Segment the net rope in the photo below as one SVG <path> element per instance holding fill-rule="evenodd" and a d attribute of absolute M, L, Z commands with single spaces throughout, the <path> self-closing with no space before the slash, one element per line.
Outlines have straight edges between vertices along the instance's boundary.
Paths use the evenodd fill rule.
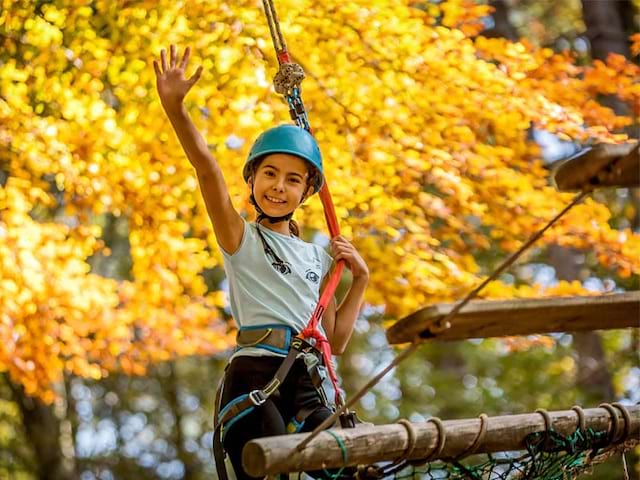
<path fill-rule="evenodd" d="M 378 478 L 442 480 L 572 480 L 592 472 L 594 465 L 632 448 L 638 441 L 627 441 L 623 446 L 610 444 L 607 432 L 597 432 L 589 428 L 584 430 L 579 429 L 569 436 L 564 436 L 553 430 L 529 434 L 525 440 L 526 451 L 504 452 L 497 454 L 485 454 L 468 457 L 466 461 L 453 460 L 449 461 L 437 461 L 424 465 L 409 465 L 397 474 Z"/>
<path fill-rule="evenodd" d="M 472 455 L 463 460 L 455 459 L 438 460 L 425 463 L 405 462 L 398 467 L 391 464 L 386 466 L 359 468 L 356 474 L 352 469 L 346 475 L 341 468 L 333 474 L 325 469 L 323 478 L 329 480 L 352 478 L 364 480 L 391 479 L 450 480 L 575 480 L 584 475 L 592 473 L 594 466 L 607 460 L 616 455 L 621 455 L 624 467 L 624 453 L 640 445 L 639 439 L 628 439 L 624 442 L 612 444 L 609 432 L 578 428 L 574 433 L 564 436 L 552 429 L 527 435 L 525 439 L 526 450 Z M 629 478 L 625 468 L 625 476 L 620 478 Z"/>

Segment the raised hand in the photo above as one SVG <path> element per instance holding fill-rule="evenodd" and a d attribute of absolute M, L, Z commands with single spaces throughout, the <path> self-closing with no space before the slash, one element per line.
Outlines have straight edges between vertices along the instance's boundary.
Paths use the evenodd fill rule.
<path fill-rule="evenodd" d="M 176 50 L 176 46 L 172 44 L 170 47 L 170 57 L 168 65 L 165 48 L 161 50 L 161 64 L 156 60 L 153 61 L 154 69 L 156 74 L 157 88 L 162 103 L 165 108 L 175 107 L 181 104 L 184 98 L 193 85 L 198 81 L 202 73 L 203 67 L 199 66 L 194 74 L 189 78 L 185 78 L 185 72 L 191 52 L 190 47 L 187 47 L 181 60 L 179 60 Z"/>

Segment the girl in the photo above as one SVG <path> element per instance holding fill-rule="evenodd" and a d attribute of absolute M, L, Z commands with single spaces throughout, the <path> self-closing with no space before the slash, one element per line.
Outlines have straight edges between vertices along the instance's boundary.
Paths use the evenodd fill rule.
<path fill-rule="evenodd" d="M 225 271 L 229 281 L 231 309 L 239 328 L 238 345 L 227 367 L 217 421 L 222 423 L 222 444 L 229 455 L 238 479 L 252 478 L 243 469 L 241 458 L 242 448 L 250 439 L 296 431 L 310 431 L 331 414 L 318 375 L 321 356 L 308 344 L 295 344 L 297 349 L 291 350 L 292 340 L 307 324 L 319 299 L 322 281 L 328 273 L 332 259 L 319 246 L 299 240 L 297 224 L 290 218 L 294 211 L 304 200 L 319 190 L 324 182 L 321 154 L 314 138 L 305 130 L 293 125 L 282 125 L 262 133 L 252 147 L 242 173 L 252 193 L 251 200 L 258 214 L 255 224 L 246 222 L 233 206 L 220 168 L 192 121 L 183 104 L 184 97 L 201 76 L 202 66 L 188 79 L 184 76 L 190 55 L 189 46 L 180 60 L 172 44 L 168 61 L 163 48 L 160 63 L 153 61 L 161 103 L 189 160 L 195 168 L 208 213 L 224 258 Z M 369 276 L 367 265 L 353 246 L 341 235 L 330 240 L 333 261 L 344 260 L 354 277 L 348 293 L 338 308 L 332 301 L 322 319 L 322 331 L 335 354 L 342 354 L 350 337 L 363 299 Z M 217 455 L 216 462 L 220 477 L 221 462 Z"/>

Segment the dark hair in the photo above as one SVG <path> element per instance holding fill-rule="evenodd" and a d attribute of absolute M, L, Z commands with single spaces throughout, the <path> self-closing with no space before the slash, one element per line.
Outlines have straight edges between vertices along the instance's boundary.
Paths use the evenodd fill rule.
<path fill-rule="evenodd" d="M 299 225 L 297 223 L 294 219 L 290 219 L 289 222 L 289 230 L 290 232 L 293 236 L 300 237 Z"/>
<path fill-rule="evenodd" d="M 309 188 L 313 188 L 315 184 L 316 179 L 319 174 L 318 170 L 314 166 L 310 165 L 306 160 L 305 164 L 307 168 L 307 183 L 305 191 L 305 195 Z M 259 167 L 264 160 L 268 155 L 265 155 L 254 160 L 251 166 L 251 173 L 250 177 L 253 181 L 255 179 L 255 175 Z M 299 226 L 297 222 L 291 218 L 289 221 L 289 230 L 292 235 L 298 237 L 300 236 L 300 230 Z"/>

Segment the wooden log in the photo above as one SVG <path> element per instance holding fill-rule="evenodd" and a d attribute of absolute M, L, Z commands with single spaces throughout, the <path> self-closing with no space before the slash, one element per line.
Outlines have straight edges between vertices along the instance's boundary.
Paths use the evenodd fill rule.
<path fill-rule="evenodd" d="M 621 144 L 600 144 L 587 148 L 573 156 L 557 164 L 553 170 L 552 177 L 557 189 L 561 191 L 572 191 L 587 190 L 604 187 L 640 187 L 640 145 L 637 141 Z"/>
<path fill-rule="evenodd" d="M 269 437 L 253 440 L 246 445 L 243 451 L 243 465 L 250 475 L 258 477 L 282 473 L 308 471 L 324 468 L 338 468 L 344 465 L 342 450 L 333 436 L 323 431 L 300 452 L 296 451 L 296 447 L 309 433 Z M 362 426 L 352 429 L 332 429 L 333 433 L 341 439 L 347 450 L 347 465 L 369 465 L 379 462 L 392 461 L 402 456 L 409 447 L 409 436 L 407 428 L 399 423 L 379 426 Z M 416 436 L 415 446 L 408 458 L 413 461 L 432 456 L 430 460 L 455 457 L 466 451 L 474 442 L 481 426 L 481 419 L 476 419 L 442 421 L 445 431 L 444 446 L 439 455 L 433 455 L 439 443 L 438 429 L 433 422 L 428 421 L 411 424 Z M 541 413 L 531 413 L 487 418 L 486 432 L 476 451 L 480 453 L 521 450 L 525 448 L 524 439 L 529 433 L 546 431 L 545 421 Z M 626 406 L 631 422 L 626 424 L 623 413 L 617 408 L 610 409 L 616 414 L 616 422 L 612 421 L 612 413 L 606 408 L 584 409 L 585 426 L 599 432 L 604 431 L 617 434 L 609 440 L 614 444 L 627 438 L 638 439 L 640 435 L 640 405 Z M 576 430 L 579 418 L 575 410 L 549 412 L 553 428 L 557 433 L 567 436 Z"/>
<path fill-rule="evenodd" d="M 418 336 L 425 339 L 448 340 L 524 335 L 557 332 L 586 331 L 634 327 L 640 327 L 640 291 L 593 296 L 553 297 L 533 299 L 490 300 L 471 301 L 451 320 L 450 325 L 440 325 L 440 320 L 452 310 L 454 304 L 435 304 L 420 310 L 398 321 L 387 330 L 387 338 L 391 344 L 410 342 Z"/>

